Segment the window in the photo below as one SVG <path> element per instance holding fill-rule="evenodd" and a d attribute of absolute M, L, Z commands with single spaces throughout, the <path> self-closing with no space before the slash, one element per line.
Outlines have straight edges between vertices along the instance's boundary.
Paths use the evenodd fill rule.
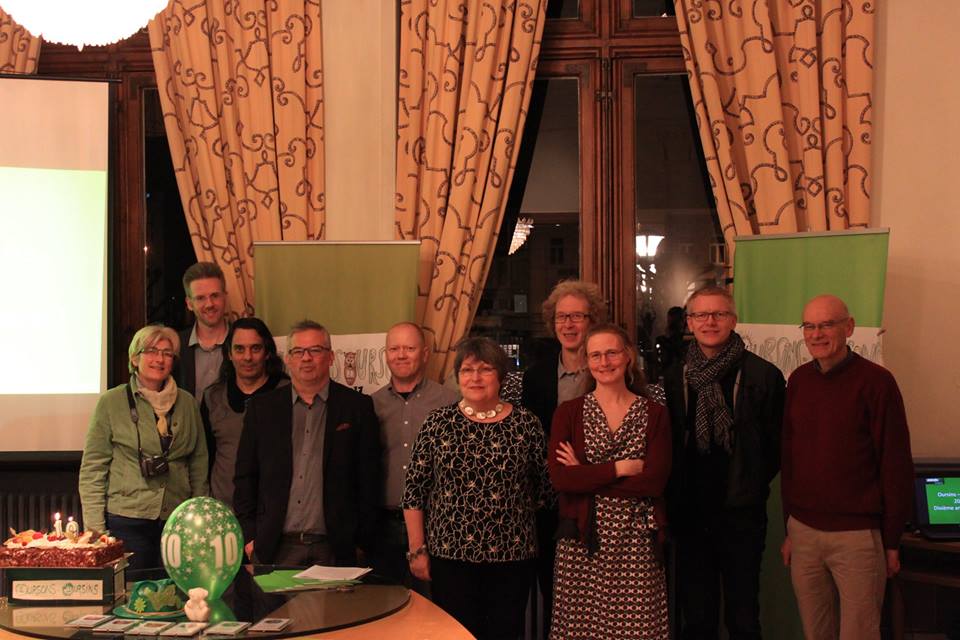
<path fill-rule="evenodd" d="M 598 283 L 610 302 L 610 317 L 633 332 L 653 378 L 658 374 L 652 341 L 664 331 L 667 309 L 683 305 L 690 290 L 709 281 L 722 281 L 726 273 L 717 244 L 722 243 L 694 119 L 672 0 L 559 0 L 549 4 L 535 88 L 497 250 L 473 329 L 504 344 L 520 343 L 520 364 L 525 367 L 531 348 L 524 343 L 547 335 L 538 308 L 557 281 L 575 276 Z M 509 240 L 525 221 L 532 221 L 526 243 L 509 255 Z"/>

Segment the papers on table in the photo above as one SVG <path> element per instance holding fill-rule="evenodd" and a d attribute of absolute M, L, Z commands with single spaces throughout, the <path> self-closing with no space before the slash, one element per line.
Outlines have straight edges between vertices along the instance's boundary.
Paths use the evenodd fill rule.
<path fill-rule="evenodd" d="M 275 570 L 269 573 L 254 576 L 254 580 L 263 591 L 267 593 L 286 591 L 314 590 L 327 589 L 350 588 L 361 583 L 357 579 L 307 579 L 296 577 L 307 571 L 292 570 Z M 363 575 L 371 569 L 352 569 L 353 573 L 347 575 Z M 309 571 L 316 568 L 325 569 L 332 569 L 328 567 L 312 567 Z"/>
<path fill-rule="evenodd" d="M 305 580 L 334 580 L 338 581 L 357 580 L 371 571 L 371 568 L 348 567 L 334 567 L 315 565 L 294 575 L 294 578 Z"/>

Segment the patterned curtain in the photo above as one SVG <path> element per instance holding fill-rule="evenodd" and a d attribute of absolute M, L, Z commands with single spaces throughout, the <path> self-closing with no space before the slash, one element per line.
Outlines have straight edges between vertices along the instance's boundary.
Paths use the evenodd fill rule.
<path fill-rule="evenodd" d="M 231 312 L 242 315 L 253 314 L 253 241 L 322 239 L 325 225 L 321 23 L 320 0 L 287 0 L 278 3 L 267 0 L 174 0 L 148 27 L 166 129 L 183 206 L 197 258 L 218 263 L 226 273 Z"/>
<path fill-rule="evenodd" d="M 0 73 L 17 74 L 32 74 L 36 72 L 41 45 L 41 38 L 33 36 L 0 8 Z"/>
<path fill-rule="evenodd" d="M 396 220 L 396 238 L 421 240 L 417 314 L 432 343 L 433 356 L 428 364 L 428 375 L 438 378 L 448 371 L 453 361 L 452 346 L 468 331 L 480 299 L 496 243 L 526 117 L 545 18 L 546 0 L 402 0 L 400 22 Z"/>
<path fill-rule="evenodd" d="M 732 256 L 734 236 L 867 227 L 869 219 L 872 108 L 874 3 L 839 0 L 800 0 L 793 2 L 758 0 L 730 3 L 675 0 L 677 18 L 699 130 L 725 241 Z"/>

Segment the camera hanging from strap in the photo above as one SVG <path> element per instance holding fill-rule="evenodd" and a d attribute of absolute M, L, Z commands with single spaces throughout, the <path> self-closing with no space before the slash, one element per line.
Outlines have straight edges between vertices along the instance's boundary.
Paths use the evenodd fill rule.
<path fill-rule="evenodd" d="M 168 470 L 169 466 L 167 455 L 170 439 L 160 438 L 161 446 L 161 454 L 148 456 L 143 455 L 141 439 L 139 428 L 139 413 L 136 407 L 136 403 L 131 390 L 131 384 L 126 384 L 126 392 L 131 420 L 134 426 L 137 437 L 137 448 L 139 467 L 144 478 L 149 478 L 165 474 Z"/>

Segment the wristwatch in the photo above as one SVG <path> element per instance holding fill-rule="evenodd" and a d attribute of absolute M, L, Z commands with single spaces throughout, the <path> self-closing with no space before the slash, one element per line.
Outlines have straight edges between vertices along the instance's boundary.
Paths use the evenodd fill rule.
<path fill-rule="evenodd" d="M 427 545 L 424 543 L 419 547 L 415 550 L 406 552 L 406 558 L 408 563 L 412 561 L 416 558 L 427 553 Z"/>

